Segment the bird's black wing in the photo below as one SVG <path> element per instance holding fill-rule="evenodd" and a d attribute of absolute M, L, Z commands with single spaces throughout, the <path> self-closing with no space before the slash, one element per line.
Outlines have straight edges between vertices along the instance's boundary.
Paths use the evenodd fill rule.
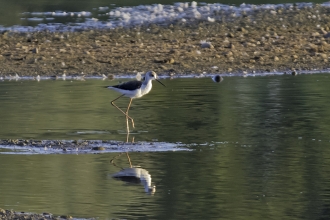
<path fill-rule="evenodd" d="M 125 90 L 131 90 L 129 91 L 133 90 L 138 89 L 141 87 L 142 83 L 142 81 L 133 80 L 135 81 L 131 81 L 125 82 L 121 84 L 112 86 L 112 87 Z"/>

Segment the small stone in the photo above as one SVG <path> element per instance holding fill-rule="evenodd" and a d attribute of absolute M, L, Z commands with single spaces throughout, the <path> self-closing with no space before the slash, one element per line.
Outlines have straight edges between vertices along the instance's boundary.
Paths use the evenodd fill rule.
<path fill-rule="evenodd" d="M 229 51 L 224 54 L 224 55 L 228 57 L 232 57 L 233 55 L 234 54 L 230 51 Z"/>
<path fill-rule="evenodd" d="M 234 38 L 235 37 L 233 33 L 229 33 L 228 32 L 227 37 Z"/>
<path fill-rule="evenodd" d="M 316 37 L 321 35 L 317 32 L 315 32 L 311 34 L 313 35 L 311 36 Z"/>
<path fill-rule="evenodd" d="M 200 42 L 201 44 L 201 48 L 206 48 L 213 49 L 214 47 L 211 43 L 211 42 L 202 41 Z"/>
<path fill-rule="evenodd" d="M 321 53 L 319 54 L 321 58 L 326 59 L 328 58 L 327 54 Z"/>
<path fill-rule="evenodd" d="M 169 53 L 174 54 L 179 54 L 180 52 L 178 50 L 172 49 L 169 51 Z"/>
<path fill-rule="evenodd" d="M 19 146 L 23 146 L 27 145 L 23 142 L 18 142 L 17 146 L 18 145 Z"/>
<path fill-rule="evenodd" d="M 228 47 L 229 48 L 234 50 L 235 48 L 234 44 L 230 43 Z"/>
<path fill-rule="evenodd" d="M 98 151 L 102 151 L 106 149 L 103 147 L 93 147 L 92 150 Z"/>
<path fill-rule="evenodd" d="M 168 59 L 166 63 L 171 64 L 172 64 L 176 61 L 172 58 L 171 58 L 169 59 Z"/>
<path fill-rule="evenodd" d="M 240 31 L 244 33 L 245 33 L 249 32 L 245 29 L 246 28 L 240 27 L 236 29 L 238 30 L 236 31 Z"/>
<path fill-rule="evenodd" d="M 312 43 L 308 44 L 308 50 L 309 48 L 311 52 L 318 52 L 318 46 Z"/>
<path fill-rule="evenodd" d="M 27 64 L 33 64 L 37 62 L 37 59 L 32 58 L 28 60 L 27 59 Z"/>
<path fill-rule="evenodd" d="M 212 80 L 217 83 L 219 83 L 223 81 L 223 78 L 219 75 L 217 75 L 213 77 L 212 76 Z"/>
<path fill-rule="evenodd" d="M 160 65 L 159 67 L 164 70 L 167 70 L 167 67 L 163 65 Z"/>
<path fill-rule="evenodd" d="M 37 53 L 35 54 L 39 53 L 39 49 L 38 48 L 34 48 L 30 51 L 32 51 L 32 53 Z"/>

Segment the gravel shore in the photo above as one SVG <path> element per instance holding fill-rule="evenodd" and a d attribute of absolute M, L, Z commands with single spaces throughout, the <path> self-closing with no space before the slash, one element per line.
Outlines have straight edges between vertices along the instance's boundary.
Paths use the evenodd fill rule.
<path fill-rule="evenodd" d="M 17 74 L 21 76 L 42 76 L 81 75 L 92 76 L 132 74 L 153 70 L 161 75 L 215 73 L 289 72 L 295 70 L 316 71 L 323 71 L 329 69 L 330 43 L 330 8 L 315 5 L 311 8 L 285 8 L 274 10 L 263 10 L 246 13 L 241 16 L 236 17 L 228 11 L 221 12 L 216 16 L 222 16 L 223 20 L 214 22 L 206 21 L 193 21 L 188 24 L 179 21 L 169 25 L 160 25 L 152 24 L 148 26 L 102 30 L 96 29 L 71 32 L 41 32 L 19 33 L 7 31 L 0 34 L 0 77 L 6 77 Z"/>

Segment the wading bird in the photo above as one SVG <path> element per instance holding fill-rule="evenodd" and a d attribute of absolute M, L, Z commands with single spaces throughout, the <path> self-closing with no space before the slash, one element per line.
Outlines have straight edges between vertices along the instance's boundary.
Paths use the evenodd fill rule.
<path fill-rule="evenodd" d="M 157 74 L 153 71 L 148 71 L 145 75 L 144 80 L 142 81 L 135 80 L 122 83 L 122 84 L 112 86 L 108 86 L 105 88 L 111 89 L 118 92 L 122 94 L 117 98 L 110 102 L 115 107 L 121 112 L 129 119 L 131 120 L 133 128 L 135 127 L 133 118 L 131 118 L 128 114 L 129 109 L 133 99 L 142 97 L 150 92 L 152 88 L 152 80 L 155 80 L 161 84 L 166 87 L 166 86 L 157 79 Z M 128 106 L 126 112 L 125 112 L 117 106 L 114 102 L 124 96 L 129 97 L 130 101 Z"/>

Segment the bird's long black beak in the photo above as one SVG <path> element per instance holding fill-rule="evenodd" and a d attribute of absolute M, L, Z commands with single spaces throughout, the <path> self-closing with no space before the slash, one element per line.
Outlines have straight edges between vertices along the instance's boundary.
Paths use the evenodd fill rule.
<path fill-rule="evenodd" d="M 166 87 L 162 82 L 157 79 L 155 79 L 155 80 L 165 87 Z"/>

